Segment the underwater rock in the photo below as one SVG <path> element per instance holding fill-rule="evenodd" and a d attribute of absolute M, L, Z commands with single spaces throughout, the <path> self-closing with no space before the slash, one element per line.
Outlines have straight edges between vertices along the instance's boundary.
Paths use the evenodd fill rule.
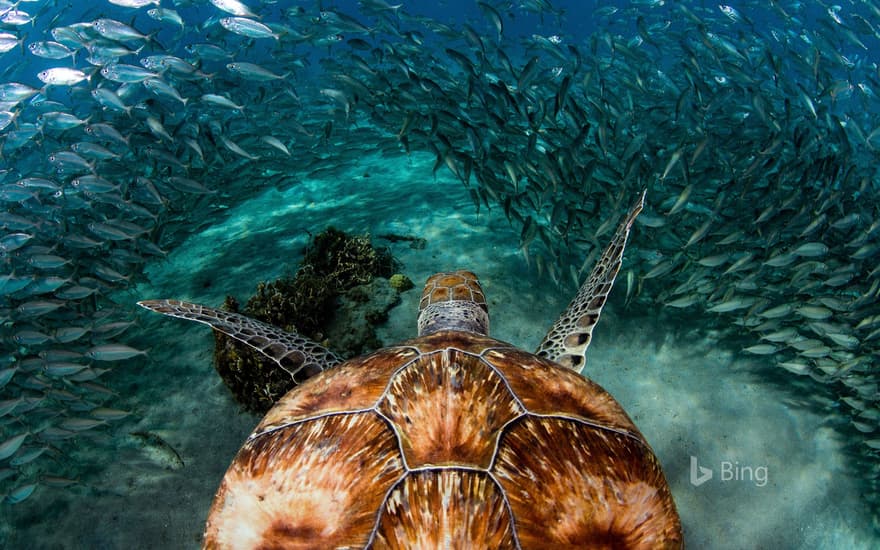
<path fill-rule="evenodd" d="M 312 273 L 316 276 L 325 278 L 327 283 L 341 293 L 355 286 L 368 283 L 376 276 L 389 277 L 396 271 L 397 264 L 387 248 L 375 248 L 367 235 L 351 236 L 333 227 L 329 228 L 315 236 L 306 251 L 300 273 Z"/>
<path fill-rule="evenodd" d="M 336 292 L 325 280 L 318 276 L 305 273 L 302 269 L 295 278 L 287 276 L 270 283 L 262 282 L 258 283 L 256 292 L 248 301 L 245 307 L 247 314 L 291 332 L 295 332 L 312 337 L 316 336 L 328 315 L 332 314 Z"/>
<path fill-rule="evenodd" d="M 374 326 L 386 322 L 388 311 L 400 302 L 398 292 L 387 278 L 400 266 L 387 249 L 373 247 L 369 236 L 352 236 L 331 227 L 315 236 L 308 247 L 302 264 L 294 277 L 286 276 L 275 281 L 258 283 L 256 292 L 241 310 L 234 297 L 228 296 L 222 307 L 229 311 L 238 312 L 321 343 L 345 358 L 377 349 L 383 345 L 376 336 Z M 283 395 L 297 383 L 275 363 L 246 345 L 215 331 L 215 368 L 238 403 L 251 412 L 263 414 Z M 412 283 L 404 276 L 398 275 L 395 284 L 404 285 L 399 276 Z"/>
<path fill-rule="evenodd" d="M 333 351 L 344 357 L 352 357 L 373 351 L 380 348 L 384 345 L 377 336 L 375 328 L 387 321 L 389 311 L 401 302 L 399 294 L 389 279 L 378 277 L 366 284 L 355 287 L 340 296 L 337 307 L 327 330 L 327 340 L 332 346 Z"/>
<path fill-rule="evenodd" d="M 409 278 L 402 274 L 397 273 L 391 276 L 389 280 L 390 286 L 398 292 L 403 292 L 414 288 L 414 284 Z"/>

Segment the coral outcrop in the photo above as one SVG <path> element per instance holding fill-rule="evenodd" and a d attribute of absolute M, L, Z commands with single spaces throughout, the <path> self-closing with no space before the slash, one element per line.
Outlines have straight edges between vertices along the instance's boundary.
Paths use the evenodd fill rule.
<path fill-rule="evenodd" d="M 332 227 L 313 237 L 296 276 L 287 276 L 271 282 L 259 282 L 255 293 L 241 309 L 234 297 L 227 297 L 223 307 L 302 335 L 321 343 L 345 359 L 382 347 L 374 328 L 387 320 L 388 311 L 400 302 L 399 293 L 412 288 L 412 282 L 405 276 L 396 272 L 400 267 L 387 248 L 375 248 L 368 236 L 351 236 Z M 246 410 L 263 414 L 285 393 L 296 384 L 289 375 L 252 348 L 215 331 L 215 367 L 234 397 Z"/>

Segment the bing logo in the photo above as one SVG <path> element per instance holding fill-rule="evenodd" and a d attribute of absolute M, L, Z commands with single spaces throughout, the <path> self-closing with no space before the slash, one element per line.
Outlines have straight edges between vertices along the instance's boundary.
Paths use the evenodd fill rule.
<path fill-rule="evenodd" d="M 768 481 L 768 470 L 766 466 L 753 467 L 741 465 L 736 461 L 721 461 L 719 469 L 720 474 L 719 478 L 721 482 L 732 481 L 748 481 L 753 483 L 758 487 L 762 487 L 766 485 Z M 713 469 L 699 465 L 697 457 L 690 455 L 690 481 L 693 486 L 698 487 L 709 481 L 713 478 Z"/>

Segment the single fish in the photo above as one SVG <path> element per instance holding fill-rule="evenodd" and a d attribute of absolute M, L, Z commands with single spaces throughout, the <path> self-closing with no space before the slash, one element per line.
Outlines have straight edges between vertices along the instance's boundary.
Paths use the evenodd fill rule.
<path fill-rule="evenodd" d="M 23 38 L 21 38 L 17 35 L 11 33 L 5 32 L 0 32 L 0 53 L 5 53 L 13 49 L 18 46 L 23 45 Z"/>
<path fill-rule="evenodd" d="M 97 103 L 103 107 L 112 110 L 126 113 L 130 115 L 132 107 L 126 105 L 122 99 L 114 91 L 107 88 L 95 88 L 89 92 Z"/>
<path fill-rule="evenodd" d="M 221 10 L 236 16 L 255 18 L 259 17 L 244 4 L 237 0 L 209 0 L 211 4 Z"/>
<path fill-rule="evenodd" d="M 124 41 L 130 41 L 139 40 L 149 41 L 153 37 L 142 34 L 132 27 L 116 20 L 105 18 L 93 20 L 92 25 L 95 31 L 102 36 L 111 40 Z"/>
<path fill-rule="evenodd" d="M 265 81 L 286 79 L 290 73 L 288 72 L 281 75 L 276 74 L 256 64 L 245 62 L 233 62 L 226 65 L 227 69 L 247 80 L 261 81 Z"/>
<path fill-rule="evenodd" d="M 180 102 L 184 106 L 186 106 L 188 99 L 181 96 L 177 89 L 172 86 L 160 78 L 147 78 L 142 82 L 143 86 L 156 95 L 160 97 L 168 98 Z"/>
<path fill-rule="evenodd" d="M 108 0 L 109 3 L 119 6 L 129 8 L 140 8 L 152 4 L 156 5 L 160 5 L 160 0 Z"/>
<path fill-rule="evenodd" d="M 40 71 L 37 76 L 41 81 L 48 85 L 59 86 L 72 86 L 83 81 L 89 80 L 90 76 L 83 71 L 76 69 L 65 67 L 57 67 Z"/>
<path fill-rule="evenodd" d="M 152 78 L 160 78 L 157 73 L 147 70 L 137 66 L 118 63 L 113 63 L 101 67 L 100 74 L 109 80 L 121 83 L 131 83 L 142 82 L 147 79 Z"/>
<path fill-rule="evenodd" d="M 233 33 L 252 38 L 270 38 L 279 39 L 279 35 L 274 32 L 267 26 L 254 20 L 242 17 L 225 17 L 220 19 L 220 25 Z"/>
<path fill-rule="evenodd" d="M 153 462 L 169 470 L 179 470 L 185 466 L 184 462 L 177 451 L 163 439 L 157 435 L 150 432 L 142 431 L 136 431 L 129 434 L 140 442 L 145 453 Z"/>
<path fill-rule="evenodd" d="M 29 483 L 18 487 L 10 491 L 5 497 L 5 501 L 11 504 L 17 504 L 22 502 L 31 496 L 34 492 L 37 486 L 35 483 Z"/>
<path fill-rule="evenodd" d="M 25 440 L 32 434 L 26 432 L 12 437 L 0 444 L 0 460 L 4 460 L 16 453 Z"/>
<path fill-rule="evenodd" d="M 216 94 L 212 94 L 203 94 L 200 99 L 205 103 L 225 108 L 243 111 L 246 106 L 237 104 L 225 96 Z"/>
<path fill-rule="evenodd" d="M 141 355 L 147 355 L 149 350 L 140 350 L 121 344 L 103 344 L 91 348 L 84 354 L 88 358 L 99 361 L 118 361 L 127 359 Z"/>
<path fill-rule="evenodd" d="M 172 24 L 178 26 L 182 31 L 185 27 L 185 24 L 182 18 L 178 12 L 169 8 L 163 8 L 153 8 L 146 11 L 149 17 L 160 22 Z M 159 0 L 156 0 L 156 5 L 159 5 Z"/>
<path fill-rule="evenodd" d="M 52 41 L 40 41 L 28 44 L 28 50 L 34 55 L 38 57 L 50 59 L 63 59 L 69 57 L 75 61 L 76 50 L 58 42 Z"/>
<path fill-rule="evenodd" d="M 828 246 L 820 242 L 810 242 L 799 246 L 792 250 L 791 253 L 796 256 L 803 257 L 822 257 L 826 255 L 829 250 Z"/>

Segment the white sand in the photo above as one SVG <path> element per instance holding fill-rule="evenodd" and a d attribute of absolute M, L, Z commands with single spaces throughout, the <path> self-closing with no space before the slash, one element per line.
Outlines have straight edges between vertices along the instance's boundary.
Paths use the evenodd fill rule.
<path fill-rule="evenodd" d="M 695 322 L 689 327 L 659 319 L 655 311 L 624 310 L 619 287 L 598 327 L 589 354 L 587 372 L 621 401 L 658 453 L 677 500 L 689 547 L 719 549 L 872 548 L 872 530 L 839 440 L 828 419 L 797 404 L 798 394 L 762 381 L 760 363 L 731 354 L 732 346 L 717 344 Z M 119 299 L 131 305 L 138 298 L 176 297 L 218 305 L 228 292 L 244 300 L 258 282 L 295 272 L 309 230 L 316 233 L 330 223 L 348 232 L 415 234 L 428 240 L 425 250 L 412 250 L 404 241 L 391 248 L 418 287 L 433 271 L 466 267 L 480 274 L 490 301 L 493 336 L 533 349 L 570 297 L 527 270 L 516 250 L 518 231 L 511 230 L 499 209 L 476 216 L 466 191 L 443 170 L 436 181 L 424 180 L 433 160 L 420 155 L 408 165 L 374 157 L 334 182 L 306 182 L 282 193 L 271 191 L 228 212 L 231 217 L 198 235 L 148 270 L 151 283 Z M 120 366 L 106 381 L 124 395 L 114 406 L 134 408 L 138 418 L 117 423 L 95 444 L 84 437 L 74 459 L 95 465 L 82 486 L 67 490 L 40 488 L 30 499 L 9 509 L 0 531 L 7 548 L 51 549 L 196 548 L 214 490 L 240 444 L 259 419 L 239 412 L 212 367 L 212 337 L 207 327 L 135 311 L 144 329 L 129 343 L 152 348 L 151 361 L 136 371 Z M 139 430 L 157 433 L 178 451 L 186 466 L 166 471 L 126 434 Z M 408 292 L 379 335 L 387 343 L 414 335 L 418 289 Z M 724 460 L 750 469 L 767 468 L 767 482 L 721 479 Z M 689 480 L 690 456 L 715 471 L 713 479 L 696 488 Z"/>

